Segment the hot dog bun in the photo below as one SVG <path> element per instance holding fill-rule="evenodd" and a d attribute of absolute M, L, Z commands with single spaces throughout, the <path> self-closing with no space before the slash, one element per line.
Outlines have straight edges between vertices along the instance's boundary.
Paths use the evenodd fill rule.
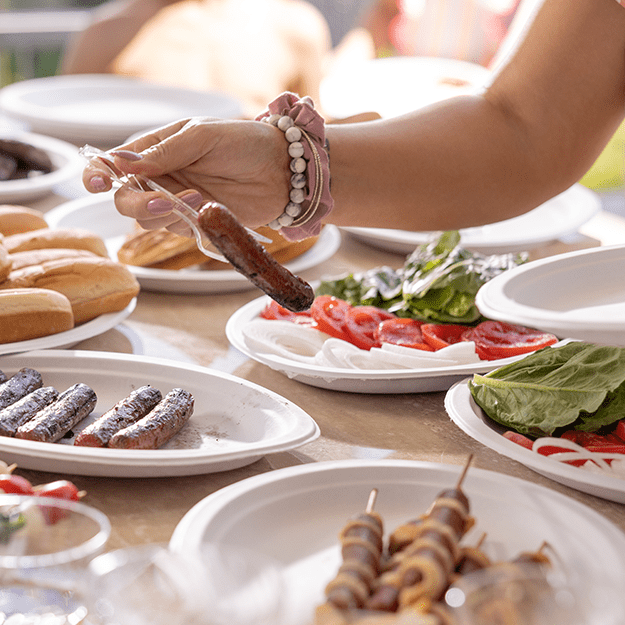
<path fill-rule="evenodd" d="M 35 288 L 0 290 L 0 343 L 9 343 L 33 339 L 69 330 L 74 327 L 74 320 L 72 308 L 68 298 L 60 293 L 50 290 Z"/>
<path fill-rule="evenodd" d="M 71 258 L 100 257 L 87 250 L 68 248 L 46 248 L 44 249 L 32 250 L 13 253 L 9 255 L 12 265 L 12 271 L 21 269 L 28 266 L 39 265 L 48 261 L 62 259 Z"/>
<path fill-rule="evenodd" d="M 0 233 L 7 236 L 48 228 L 48 224 L 42 214 L 36 210 L 21 206 L 4 204 L 0 206 Z"/>
<path fill-rule="evenodd" d="M 126 264 L 157 269 L 167 269 L 174 270 L 202 264 L 202 269 L 218 270 L 223 269 L 229 269 L 227 265 L 220 261 L 208 258 L 197 247 L 195 239 L 181 236 L 163 229 L 149 231 L 138 229 L 130 234 L 118 252 L 118 260 Z M 279 263 L 283 264 L 302 254 L 316 243 L 317 238 L 315 237 L 296 242 L 288 241 L 278 232 L 268 227 L 261 227 L 256 229 L 258 233 L 270 239 L 272 242 L 261 244 Z"/>
<path fill-rule="evenodd" d="M 107 257 L 108 252 L 102 238 L 90 231 L 76 228 L 48 228 L 4 237 L 4 244 L 10 253 L 50 248 L 81 249 L 90 251 L 98 256 Z"/>
<path fill-rule="evenodd" d="M 38 265 L 33 265 L 11 272 L 8 279 L 0 284 L 0 289 L 29 288 L 40 288 L 53 290 L 65 295 L 70 302 L 73 311 L 75 324 L 79 325 L 102 314 L 123 310 L 140 291 L 139 284 L 126 266 L 106 258 L 94 256 L 90 258 L 69 258 L 46 261 Z"/>

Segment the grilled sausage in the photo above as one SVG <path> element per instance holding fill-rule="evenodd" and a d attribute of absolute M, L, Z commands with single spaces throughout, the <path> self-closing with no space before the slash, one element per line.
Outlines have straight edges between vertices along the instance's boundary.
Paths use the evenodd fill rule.
<path fill-rule="evenodd" d="M 144 386 L 136 389 L 80 432 L 73 441 L 75 446 L 105 447 L 113 435 L 119 431 L 146 416 L 162 399 L 162 393 L 157 389 L 150 386 Z"/>
<path fill-rule="evenodd" d="M 35 417 L 37 413 L 57 399 L 59 394 L 57 390 L 50 386 L 36 389 L 16 402 L 8 406 L 0 411 L 0 436 L 15 436 L 17 429 L 26 422 Z"/>
<path fill-rule="evenodd" d="M 174 388 L 163 399 L 149 414 L 113 435 L 109 441 L 108 446 L 112 448 L 127 449 L 157 449 L 171 439 L 185 425 L 192 415 L 194 406 L 194 398 L 189 392 L 179 388 Z"/>
<path fill-rule="evenodd" d="M 30 440 L 42 442 L 56 442 L 66 434 L 78 423 L 89 415 L 93 410 L 97 402 L 97 395 L 87 384 L 77 383 L 59 395 L 57 400 L 42 410 L 32 419 L 28 421 L 17 429 L 15 437 Z"/>
<path fill-rule="evenodd" d="M 225 206 L 212 202 L 203 207 L 199 213 L 198 224 L 214 245 L 233 266 L 237 271 L 245 276 L 255 285 L 284 307 L 295 312 L 306 310 L 310 307 L 314 299 L 314 291 L 310 285 L 281 265 L 249 234 Z"/>
<path fill-rule="evenodd" d="M 30 368 L 22 368 L 7 380 L 0 385 L 0 409 L 5 408 L 35 390 L 43 386 L 42 375 L 37 371 Z"/>

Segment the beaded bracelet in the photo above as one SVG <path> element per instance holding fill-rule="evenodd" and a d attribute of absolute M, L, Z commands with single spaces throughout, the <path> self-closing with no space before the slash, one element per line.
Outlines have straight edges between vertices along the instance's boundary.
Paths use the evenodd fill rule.
<path fill-rule="evenodd" d="M 291 92 L 285 92 L 268 105 L 268 110 L 255 119 L 272 124 L 284 132 L 291 161 L 290 166 L 291 172 L 289 201 L 283 213 L 268 225 L 277 230 L 288 240 L 299 240 L 320 234 L 322 219 L 329 214 L 333 207 L 333 201 L 330 191 L 329 158 L 326 147 L 324 119 L 314 110 L 314 103 L 308 96 L 301 98 Z"/>

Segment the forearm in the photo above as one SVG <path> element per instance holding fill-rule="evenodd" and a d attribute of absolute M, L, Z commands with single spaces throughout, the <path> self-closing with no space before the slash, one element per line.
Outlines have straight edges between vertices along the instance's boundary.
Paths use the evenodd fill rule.
<path fill-rule="evenodd" d="M 421 230 L 459 228 L 505 219 L 525 212 L 573 184 L 590 167 L 622 119 L 625 102 L 625 11 L 613 0 L 578 0 L 575 11 L 563 0 L 547 0 L 522 46 L 509 64 L 500 73 L 484 96 L 456 98 L 400 118 L 367 124 L 328 127 L 331 155 L 332 192 L 336 202 L 332 220 L 341 225 L 381 226 Z"/>

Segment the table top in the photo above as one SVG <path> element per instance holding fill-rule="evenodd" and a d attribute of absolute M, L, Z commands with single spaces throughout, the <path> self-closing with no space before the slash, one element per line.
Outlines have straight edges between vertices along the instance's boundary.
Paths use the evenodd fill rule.
<path fill-rule="evenodd" d="M 160 351 L 165 344 L 172 352 L 203 366 L 227 372 L 267 388 L 294 402 L 314 418 L 322 433 L 318 439 L 293 451 L 269 455 L 243 468 L 217 473 L 185 477 L 129 479 L 59 475 L 32 471 L 19 471 L 35 484 L 62 478 L 70 479 L 87 493 L 85 501 L 108 515 L 113 526 L 108 549 L 154 542 L 166 542 L 185 513 L 201 500 L 221 488 L 248 477 L 284 467 L 320 461 L 352 459 L 392 459 L 428 461 L 463 466 L 471 453 L 474 466 L 518 477 L 563 493 L 593 508 L 625 531 L 625 506 L 591 496 L 554 482 L 476 442 L 462 431 L 451 421 L 444 408 L 444 392 L 392 395 L 352 394 L 307 386 L 246 358 L 230 347 L 225 334 L 225 326 L 230 316 L 243 305 L 259 296 L 258 290 L 212 295 L 167 294 L 141 291 L 135 311 L 119 326 L 77 345 L 75 349 L 133 353 L 129 334 L 138 334 L 149 350 L 152 343 Z M 346 235 L 336 256 L 317 267 L 301 274 L 309 282 L 323 277 L 382 265 L 401 266 L 404 257 L 371 248 Z M 580 230 L 579 235 L 551 243 L 533 252 L 533 258 L 580 248 L 625 242 L 625 220 L 613 214 L 601 212 Z M 29 205 L 45 212 L 66 199 L 55 194 Z"/>

